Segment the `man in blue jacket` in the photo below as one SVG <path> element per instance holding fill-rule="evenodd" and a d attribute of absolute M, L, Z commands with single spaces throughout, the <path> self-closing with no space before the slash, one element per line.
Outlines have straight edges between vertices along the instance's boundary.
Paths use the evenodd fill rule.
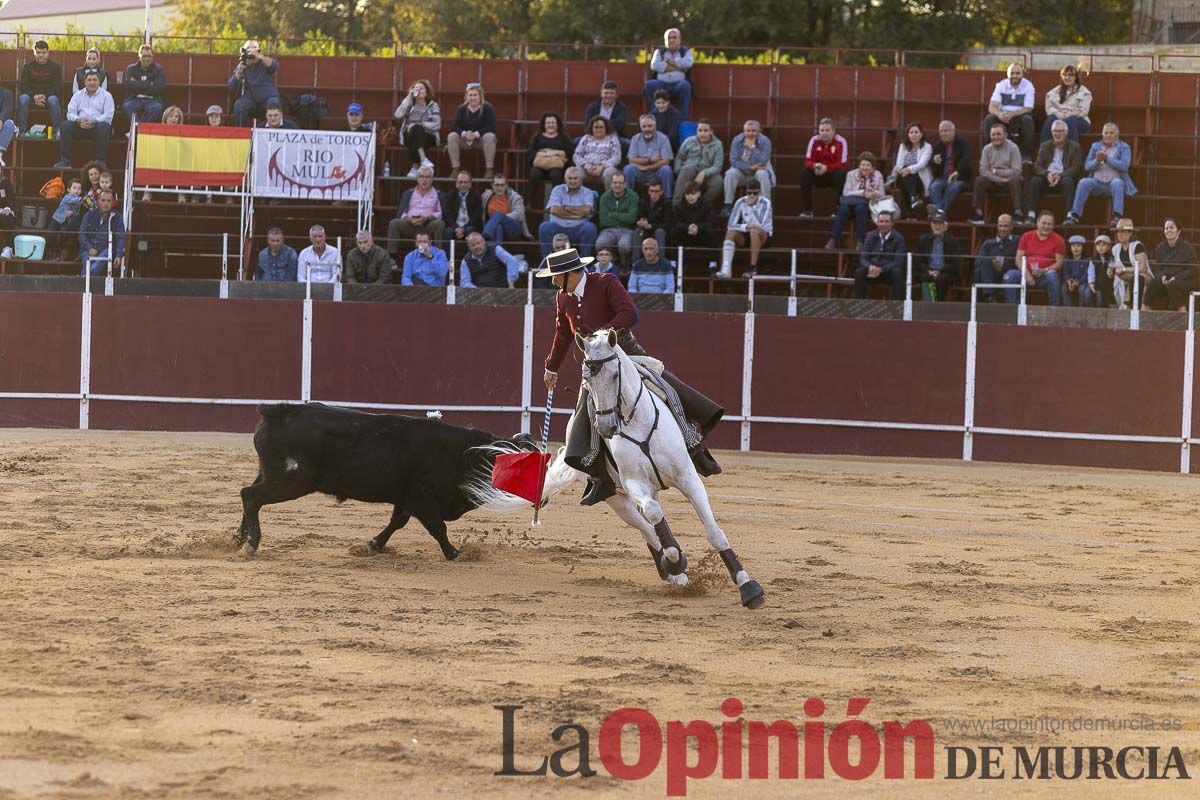
<path fill-rule="evenodd" d="M 125 99 L 122 105 L 122 109 L 126 116 L 131 118 L 136 114 L 140 122 L 159 122 L 165 107 L 163 96 L 166 88 L 166 77 L 164 68 L 154 62 L 153 48 L 148 44 L 143 44 L 139 49 L 139 60 L 126 68 L 124 79 Z"/>
<path fill-rule="evenodd" d="M 298 278 L 298 254 L 294 249 L 285 244 L 282 229 L 273 226 L 267 232 L 267 247 L 260 251 L 255 276 L 256 281 L 273 281 L 296 282 Z"/>
<path fill-rule="evenodd" d="M 660 256 L 657 239 L 648 238 L 642 241 L 642 258 L 635 260 L 629 277 L 628 290 L 632 293 L 651 293 L 672 294 L 675 290 L 675 264 Z"/>
<path fill-rule="evenodd" d="M 1078 182 L 1072 209 L 1065 219 L 1065 225 L 1076 225 L 1082 216 L 1088 198 L 1093 195 L 1106 195 L 1111 197 L 1113 211 L 1109 226 L 1114 228 L 1124 215 L 1125 197 L 1134 195 L 1137 191 L 1129 174 L 1131 163 L 1131 147 L 1119 139 L 1119 127 L 1110 121 L 1103 126 L 1101 140 L 1093 143 L 1088 153 L 1084 167 L 1090 176 Z"/>
<path fill-rule="evenodd" d="M 82 220 L 79 233 L 80 253 L 83 263 L 84 274 L 90 271 L 92 275 L 101 275 L 106 272 L 110 255 L 109 251 L 110 233 L 112 245 L 112 263 L 114 270 L 120 267 L 125 252 L 125 230 L 122 216 L 113 210 L 113 194 L 109 191 L 101 191 L 97 207 L 88 212 Z"/>
<path fill-rule="evenodd" d="M 269 104 L 282 105 L 279 91 L 276 85 L 276 77 L 279 62 L 261 54 L 259 43 L 254 40 L 248 40 L 243 47 L 241 59 L 228 83 L 229 90 L 238 96 L 233 105 L 234 126 L 247 127 L 250 116 L 263 113 Z"/>
<path fill-rule="evenodd" d="M 867 284 L 882 282 L 892 284 L 891 300 L 902 300 L 906 283 L 906 249 L 904 237 L 893 228 L 892 212 L 882 211 L 878 213 L 877 228 L 868 235 L 861 249 L 860 265 L 854 272 L 854 297 L 861 299 L 866 298 Z"/>

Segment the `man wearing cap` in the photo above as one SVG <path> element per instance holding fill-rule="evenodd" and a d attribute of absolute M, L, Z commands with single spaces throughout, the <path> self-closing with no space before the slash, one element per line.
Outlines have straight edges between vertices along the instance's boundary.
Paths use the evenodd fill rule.
<path fill-rule="evenodd" d="M 914 284 L 933 283 L 935 291 L 934 300 L 943 301 L 948 300 L 950 288 L 959 283 L 960 266 L 963 249 L 957 238 L 947 232 L 948 225 L 944 211 L 935 209 L 930 215 L 930 225 L 931 231 L 920 238 L 914 256 Z M 914 300 L 920 286 L 914 285 Z"/>
<path fill-rule="evenodd" d="M 166 104 L 163 98 L 166 87 L 166 77 L 164 68 L 154 62 L 153 48 L 148 44 L 142 44 L 138 52 L 138 61 L 126 67 L 123 84 L 126 98 L 121 107 L 126 116 L 131 118 L 136 114 L 139 122 L 159 122 Z"/>
<path fill-rule="evenodd" d="M 347 124 L 347 131 L 358 133 L 371 133 L 371 125 L 363 122 L 363 108 L 361 104 L 357 102 L 353 102 L 348 105 L 346 112 Z"/>
<path fill-rule="evenodd" d="M 17 123 L 21 133 L 29 131 L 28 114 L 31 106 L 48 109 L 51 127 L 58 128 L 62 115 L 60 95 L 64 81 L 61 65 L 49 59 L 49 45 L 45 40 L 38 40 L 34 46 L 34 60 L 25 64 L 22 69 L 19 85 Z"/>
<path fill-rule="evenodd" d="M 280 95 L 276 85 L 277 61 L 260 53 L 259 41 L 249 40 L 242 47 L 241 58 L 233 74 L 228 82 L 228 89 L 237 96 L 233 106 L 234 124 L 240 127 L 247 127 L 251 115 L 265 112 L 269 104 L 281 105 Z"/>
<path fill-rule="evenodd" d="M 556 329 L 553 344 L 545 363 L 544 383 L 549 391 L 555 387 L 559 368 L 573 346 L 575 334 L 589 335 L 597 330 L 609 328 L 617 331 L 618 343 L 628 355 L 645 355 L 645 350 L 637 343 L 631 329 L 638 321 L 638 309 L 617 276 L 606 273 L 586 273 L 585 268 L 593 259 L 580 257 L 575 249 L 550 253 L 537 277 L 550 278 L 559 291 L 556 298 Z M 570 423 L 565 459 L 568 465 L 589 475 L 589 485 L 580 504 L 593 505 L 615 494 L 615 486 L 608 471 L 602 443 L 599 453 L 589 460 L 592 440 L 592 428 L 587 409 L 588 392 L 581 386 L 575 412 Z M 700 440 L 712 430 L 725 411 L 711 400 L 685 384 L 667 370 L 662 376 L 677 392 L 687 419 L 699 424 L 700 434 L 689 451 L 698 472 L 705 476 L 719 474 L 722 470 Z"/>
<path fill-rule="evenodd" d="M 1072 235 L 1067 242 L 1071 257 L 1064 261 L 1060 293 L 1061 305 L 1068 306 L 1092 307 L 1096 305 L 1096 271 L 1091 262 L 1084 257 L 1083 250 L 1087 242 L 1083 235 Z"/>

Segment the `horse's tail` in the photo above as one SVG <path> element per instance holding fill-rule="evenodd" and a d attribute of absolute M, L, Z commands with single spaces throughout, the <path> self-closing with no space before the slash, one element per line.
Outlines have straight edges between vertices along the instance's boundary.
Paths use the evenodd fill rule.
<path fill-rule="evenodd" d="M 466 473 L 460 487 L 465 494 L 477 508 L 495 513 L 506 514 L 528 510 L 532 506 L 528 500 L 496 488 L 492 485 L 491 472 L 497 455 L 527 452 L 537 452 L 536 445 L 529 443 L 525 446 L 506 440 L 500 440 L 487 445 L 482 445 L 471 449 L 481 456 Z M 578 473 L 564 462 L 565 447 L 560 447 L 556 456 L 548 466 L 543 486 L 542 499 L 544 503 L 577 479 Z"/>

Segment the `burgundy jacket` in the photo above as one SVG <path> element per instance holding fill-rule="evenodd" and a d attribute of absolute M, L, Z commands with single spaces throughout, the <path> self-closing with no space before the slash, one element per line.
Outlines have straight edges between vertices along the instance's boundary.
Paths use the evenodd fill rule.
<path fill-rule="evenodd" d="M 574 294 L 559 290 L 556 300 L 556 332 L 551 351 L 545 362 L 545 369 L 556 373 L 574 343 L 575 332 L 586 336 L 602 328 L 628 329 L 638 322 L 637 307 L 617 276 L 606 273 L 588 273 L 582 302 Z"/>

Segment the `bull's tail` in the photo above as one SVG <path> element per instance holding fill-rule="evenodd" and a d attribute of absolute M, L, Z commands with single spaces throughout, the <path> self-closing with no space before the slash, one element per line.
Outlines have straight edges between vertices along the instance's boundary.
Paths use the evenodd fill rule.
<path fill-rule="evenodd" d="M 460 488 L 480 509 L 503 514 L 525 511 L 531 507 L 529 501 L 495 488 L 491 481 L 491 470 L 497 455 L 532 451 L 530 447 L 524 447 L 508 441 L 503 440 L 472 449 L 483 456 L 467 474 Z M 545 502 L 577 480 L 580 474 L 563 462 L 565 448 L 560 448 L 548 467 L 543 487 L 542 498 Z"/>

